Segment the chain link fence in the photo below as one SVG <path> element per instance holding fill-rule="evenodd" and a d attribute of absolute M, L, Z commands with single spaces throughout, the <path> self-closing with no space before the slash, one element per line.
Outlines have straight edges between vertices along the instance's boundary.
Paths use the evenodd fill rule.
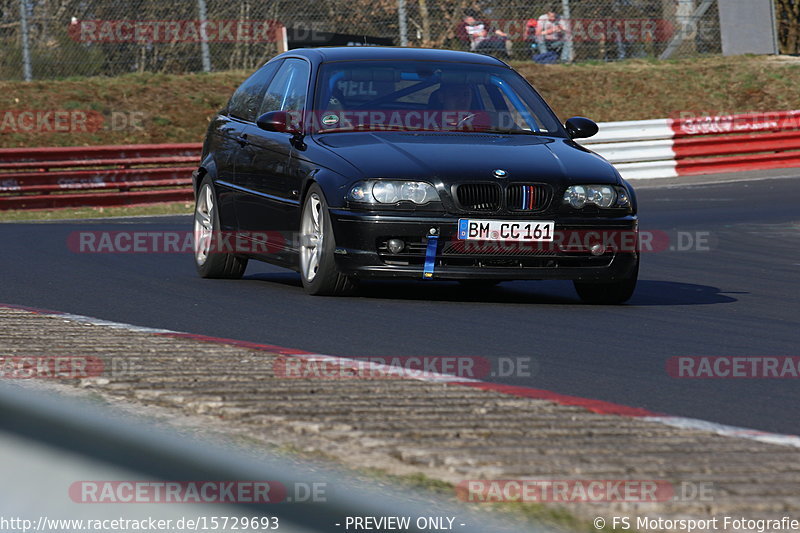
<path fill-rule="evenodd" d="M 236 2 L 217 0 L 0 0 L 0 79 L 48 79 L 75 76 L 112 75 L 143 71 L 176 73 L 255 68 L 287 46 L 305 46 L 387 44 L 482 51 L 513 60 L 542 62 L 611 61 L 629 58 L 683 57 L 721 52 L 717 0 L 369 0 L 243 0 Z"/>
<path fill-rule="evenodd" d="M 800 53 L 800 0 L 775 0 L 776 16 L 778 24 L 778 37 L 780 52 L 784 54 L 796 54 Z"/>

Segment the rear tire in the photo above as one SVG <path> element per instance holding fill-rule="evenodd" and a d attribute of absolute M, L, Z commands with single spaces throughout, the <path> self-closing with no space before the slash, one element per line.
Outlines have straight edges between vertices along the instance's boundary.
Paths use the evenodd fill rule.
<path fill-rule="evenodd" d="M 631 274 L 628 278 L 616 282 L 608 283 L 594 283 L 573 281 L 574 286 L 581 300 L 589 304 L 612 305 L 622 304 L 630 299 L 633 295 L 637 284 L 639 267 L 639 261 L 637 260 L 635 267 Z"/>
<path fill-rule="evenodd" d="M 202 181 L 198 191 L 195 204 L 194 239 L 194 255 L 195 265 L 200 276 L 204 278 L 231 279 L 239 279 L 243 276 L 249 258 L 229 253 L 215 251 L 219 246 L 219 235 L 221 228 L 216 196 L 211 178 L 207 177 Z"/>
<path fill-rule="evenodd" d="M 353 293 L 356 288 L 355 280 L 351 277 L 339 273 L 336 268 L 334 255 L 335 243 L 328 207 L 321 189 L 317 184 L 313 184 L 309 189 L 305 199 L 301 216 L 300 243 L 300 273 L 304 289 L 309 294 L 335 296 Z"/>

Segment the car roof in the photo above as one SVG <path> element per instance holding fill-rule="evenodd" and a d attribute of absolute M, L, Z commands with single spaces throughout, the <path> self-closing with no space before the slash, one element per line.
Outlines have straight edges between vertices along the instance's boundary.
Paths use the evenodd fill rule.
<path fill-rule="evenodd" d="M 304 57 L 315 62 L 322 62 L 352 60 L 378 60 L 397 61 L 402 60 L 463 62 L 507 66 L 502 61 L 490 56 L 468 52 L 448 50 L 416 48 L 372 46 L 352 46 L 348 47 L 336 47 L 302 48 L 290 50 L 276 57 L 277 58 L 296 56 Z"/>

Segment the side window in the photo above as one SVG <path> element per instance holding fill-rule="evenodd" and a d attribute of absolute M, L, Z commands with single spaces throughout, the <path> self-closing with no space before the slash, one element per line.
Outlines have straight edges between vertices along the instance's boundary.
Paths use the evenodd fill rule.
<path fill-rule="evenodd" d="M 255 121 L 259 105 L 266 86 L 271 80 L 282 62 L 278 61 L 266 65 L 257 71 L 246 80 L 242 84 L 235 92 L 231 98 L 228 105 L 228 112 L 230 116 L 249 121 Z"/>
<path fill-rule="evenodd" d="M 498 89 L 497 92 L 502 99 L 502 104 L 507 110 L 502 116 L 507 121 L 500 126 L 504 128 L 511 127 L 515 127 L 527 131 L 540 131 L 547 132 L 548 130 L 542 126 L 539 122 L 538 116 L 533 112 L 527 103 L 520 101 L 516 104 L 510 100 L 507 94 Z"/>
<path fill-rule="evenodd" d="M 264 96 L 258 115 L 273 111 L 302 111 L 305 105 L 307 88 L 310 75 L 310 67 L 305 60 L 291 58 L 286 60 L 269 85 Z"/>

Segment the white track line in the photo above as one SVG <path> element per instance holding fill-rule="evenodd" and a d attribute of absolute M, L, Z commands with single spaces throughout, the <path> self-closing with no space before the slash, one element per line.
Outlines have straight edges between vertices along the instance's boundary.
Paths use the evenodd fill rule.
<path fill-rule="evenodd" d="M 638 417 L 621 414 L 615 416 L 624 416 L 661 424 L 682 429 L 689 429 L 709 432 L 732 438 L 738 438 L 778 445 L 800 448 L 800 436 L 772 433 L 685 417 L 661 415 Z M 294 357 L 313 362 L 336 362 L 343 369 L 351 368 L 341 363 L 346 363 L 356 370 L 368 370 L 405 378 L 434 383 L 448 383 L 456 385 L 460 383 L 487 383 L 480 380 L 426 371 L 411 370 L 388 365 L 343 357 L 309 353 L 293 354 L 280 354 L 284 357 Z M 166 329 L 143 327 L 130 324 L 110 321 L 81 315 L 45 310 L 35 311 L 31 308 L 0 305 L 3 307 L 20 309 L 79 323 L 149 334 L 186 335 L 191 339 L 191 334 Z M 222 344 L 228 344 L 224 338 L 206 337 Z"/>

